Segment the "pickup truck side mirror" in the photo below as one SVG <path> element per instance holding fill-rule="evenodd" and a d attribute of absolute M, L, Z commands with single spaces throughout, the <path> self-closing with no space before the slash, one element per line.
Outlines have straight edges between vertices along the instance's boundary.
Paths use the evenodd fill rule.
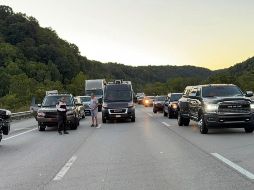
<path fill-rule="evenodd" d="M 246 92 L 245 96 L 248 97 L 252 97 L 253 96 L 253 92 L 251 91 L 246 91 Z"/>

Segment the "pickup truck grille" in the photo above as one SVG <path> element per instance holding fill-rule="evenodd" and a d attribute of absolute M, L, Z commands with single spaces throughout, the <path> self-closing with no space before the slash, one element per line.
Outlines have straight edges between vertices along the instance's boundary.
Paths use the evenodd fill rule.
<path fill-rule="evenodd" d="M 251 111 L 250 104 L 231 104 L 223 103 L 219 105 L 218 112 L 223 113 L 249 113 Z"/>

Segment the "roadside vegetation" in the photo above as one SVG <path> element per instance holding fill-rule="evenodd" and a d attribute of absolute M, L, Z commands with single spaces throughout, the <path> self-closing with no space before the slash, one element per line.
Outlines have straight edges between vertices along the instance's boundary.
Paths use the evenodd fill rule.
<path fill-rule="evenodd" d="M 118 79 L 131 80 L 133 84 L 135 92 L 143 91 L 147 94 L 166 94 L 171 91 L 181 92 L 187 85 L 192 85 L 209 82 L 216 83 L 234 83 L 245 89 L 253 90 L 254 62 L 253 58 L 226 70 L 216 71 L 214 72 L 208 69 L 191 66 L 143 66 L 133 67 L 115 63 L 103 63 L 96 61 L 90 60 L 81 55 L 77 46 L 58 37 L 57 32 L 50 28 L 42 28 L 36 19 L 21 13 L 15 13 L 10 6 L 0 6 L 0 104 L 0 108 L 4 108 L 9 109 L 14 112 L 28 110 L 32 97 L 35 97 L 39 104 L 47 90 L 57 90 L 61 92 L 69 92 L 75 95 L 80 95 L 84 94 L 84 84 L 86 79 L 104 78 L 109 81 L 113 79 Z"/>

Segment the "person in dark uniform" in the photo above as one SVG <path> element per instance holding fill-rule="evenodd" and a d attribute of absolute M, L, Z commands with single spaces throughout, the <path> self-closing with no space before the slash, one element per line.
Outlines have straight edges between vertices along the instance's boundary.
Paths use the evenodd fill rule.
<path fill-rule="evenodd" d="M 66 100 L 65 97 L 62 97 L 58 103 L 56 105 L 58 116 L 57 114 L 58 124 L 58 132 L 61 136 L 62 134 L 62 130 L 64 134 L 69 134 L 66 129 L 66 114 L 67 110 L 66 103 L 65 104 Z"/>

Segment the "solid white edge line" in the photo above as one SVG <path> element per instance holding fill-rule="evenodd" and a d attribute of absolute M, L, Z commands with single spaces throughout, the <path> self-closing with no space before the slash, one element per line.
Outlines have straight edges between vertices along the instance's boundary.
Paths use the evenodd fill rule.
<path fill-rule="evenodd" d="M 38 128 L 36 128 L 29 130 L 18 134 L 16 135 L 15 135 L 2 139 L 2 141 L 5 141 L 19 136 L 33 131 L 37 129 Z"/>
<path fill-rule="evenodd" d="M 239 172 L 248 178 L 252 180 L 254 179 L 254 174 L 252 174 L 252 173 L 248 171 L 236 164 L 232 162 L 224 157 L 217 153 L 211 153 L 212 155 L 220 160 L 226 164 Z"/>
<path fill-rule="evenodd" d="M 77 159 L 77 155 L 76 157 L 75 155 L 70 158 L 70 159 L 63 167 L 56 175 L 53 180 L 54 181 L 60 181 L 68 171 L 76 160 Z"/>
<path fill-rule="evenodd" d="M 168 127 L 170 127 L 170 125 L 165 122 L 160 122 L 163 124 Z"/>

